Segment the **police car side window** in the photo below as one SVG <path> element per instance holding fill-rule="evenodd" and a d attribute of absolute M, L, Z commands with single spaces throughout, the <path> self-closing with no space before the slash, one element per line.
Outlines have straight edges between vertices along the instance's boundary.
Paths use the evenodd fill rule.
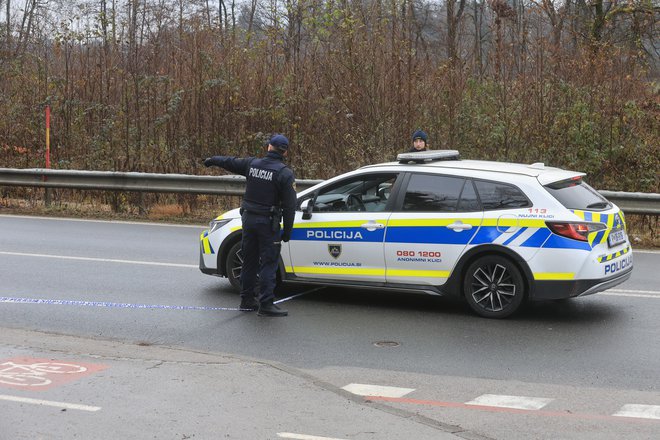
<path fill-rule="evenodd" d="M 527 197 L 515 186 L 501 183 L 476 180 L 475 185 L 484 210 L 489 210 L 512 209 L 532 206 Z"/>
<path fill-rule="evenodd" d="M 465 179 L 461 178 L 445 176 L 420 174 L 413 174 L 410 179 L 403 203 L 403 211 L 432 212 L 456 212 L 459 198 L 464 185 Z"/>
<path fill-rule="evenodd" d="M 472 180 L 466 180 L 461 195 L 458 207 L 458 212 L 465 212 L 480 211 L 481 208 Z"/>
<path fill-rule="evenodd" d="M 337 183 L 329 187 L 321 189 L 316 197 L 314 205 L 313 212 L 370 211 L 384 211 L 387 204 L 390 190 L 398 175 L 389 173 L 387 174 L 369 174 L 351 178 Z"/>

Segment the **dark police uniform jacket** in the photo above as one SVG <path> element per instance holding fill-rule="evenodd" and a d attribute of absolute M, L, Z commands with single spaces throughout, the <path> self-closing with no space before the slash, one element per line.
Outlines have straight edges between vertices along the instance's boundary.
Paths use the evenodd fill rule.
<path fill-rule="evenodd" d="M 272 215 L 272 207 L 281 208 L 283 220 L 283 234 L 287 236 L 291 235 L 294 220 L 296 199 L 295 178 L 293 171 L 284 164 L 282 155 L 274 151 L 269 151 L 265 157 L 261 158 L 250 157 L 246 158 L 240 158 L 228 156 L 213 156 L 209 164 L 221 167 L 233 173 L 245 176 L 247 181 L 246 188 L 241 207 L 243 211 L 253 214 L 268 216 Z"/>

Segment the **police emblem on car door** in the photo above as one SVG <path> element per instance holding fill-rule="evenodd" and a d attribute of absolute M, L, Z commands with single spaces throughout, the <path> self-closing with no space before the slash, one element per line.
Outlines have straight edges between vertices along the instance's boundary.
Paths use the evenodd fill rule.
<path fill-rule="evenodd" d="M 328 251 L 331 256 L 336 259 L 341 255 L 341 244 L 328 244 Z"/>

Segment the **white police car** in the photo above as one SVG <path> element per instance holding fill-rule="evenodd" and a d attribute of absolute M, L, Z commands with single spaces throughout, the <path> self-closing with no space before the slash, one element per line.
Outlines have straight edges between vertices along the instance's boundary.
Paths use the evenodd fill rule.
<path fill-rule="evenodd" d="M 397 162 L 367 166 L 325 181 L 298 194 L 298 205 L 291 240 L 283 244 L 278 279 L 285 282 L 385 289 L 462 296 L 476 313 L 484 317 L 503 318 L 515 312 L 524 301 L 571 298 L 596 293 L 620 284 L 630 277 L 634 263 L 623 212 L 584 182 L 582 173 L 547 167 L 540 163 L 530 165 L 484 161 L 460 160 L 456 150 L 440 150 L 400 154 Z M 200 268 L 203 273 L 227 277 L 235 288 L 239 288 L 241 224 L 239 212 L 236 208 L 217 217 L 200 237 Z"/>

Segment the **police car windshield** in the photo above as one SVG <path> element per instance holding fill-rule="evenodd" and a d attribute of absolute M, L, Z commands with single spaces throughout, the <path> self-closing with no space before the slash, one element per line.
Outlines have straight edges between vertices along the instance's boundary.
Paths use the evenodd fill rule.
<path fill-rule="evenodd" d="M 331 190 L 326 193 L 329 194 L 348 194 L 356 192 L 359 192 L 359 190 L 364 183 L 363 181 L 356 181 L 339 187 Z"/>
<path fill-rule="evenodd" d="M 612 206 L 607 200 L 580 178 L 578 179 L 570 179 L 546 185 L 545 189 L 564 206 L 569 209 L 586 210 L 601 210 L 608 209 Z"/>

